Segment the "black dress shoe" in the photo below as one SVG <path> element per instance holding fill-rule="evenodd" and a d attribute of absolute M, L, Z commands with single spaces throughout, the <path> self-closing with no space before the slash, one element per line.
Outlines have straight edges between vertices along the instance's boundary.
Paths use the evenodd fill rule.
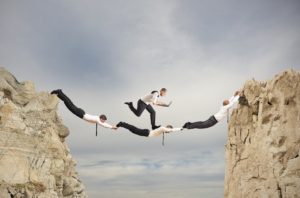
<path fill-rule="evenodd" d="M 50 93 L 52 94 L 54 94 L 58 95 L 61 91 L 61 89 L 56 89 L 58 90 L 54 90 Z"/>
<path fill-rule="evenodd" d="M 152 125 L 152 130 L 154 130 L 162 126 L 160 125 L 157 126 L 157 125 L 153 126 Z"/>
<path fill-rule="evenodd" d="M 120 122 L 115 126 L 118 127 L 122 127 L 123 123 L 124 122 Z"/>
<path fill-rule="evenodd" d="M 190 122 L 188 122 L 184 124 L 183 127 L 184 128 L 188 128 L 188 127 L 190 124 Z"/>
<path fill-rule="evenodd" d="M 123 104 L 129 105 L 127 106 L 132 106 L 134 104 L 131 102 L 126 102 Z"/>

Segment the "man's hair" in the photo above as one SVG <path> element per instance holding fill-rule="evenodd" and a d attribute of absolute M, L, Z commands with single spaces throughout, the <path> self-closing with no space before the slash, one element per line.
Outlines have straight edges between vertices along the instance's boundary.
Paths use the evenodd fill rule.
<path fill-rule="evenodd" d="M 173 126 L 172 125 L 168 125 L 165 127 L 173 129 Z"/>
<path fill-rule="evenodd" d="M 161 88 L 160 91 L 162 92 L 166 92 L 168 90 L 165 88 Z"/>
<path fill-rule="evenodd" d="M 225 106 L 229 104 L 229 100 L 224 100 L 223 102 L 223 106 Z"/>
<path fill-rule="evenodd" d="M 106 115 L 103 114 L 98 117 L 103 120 L 107 120 L 107 119 Z"/>

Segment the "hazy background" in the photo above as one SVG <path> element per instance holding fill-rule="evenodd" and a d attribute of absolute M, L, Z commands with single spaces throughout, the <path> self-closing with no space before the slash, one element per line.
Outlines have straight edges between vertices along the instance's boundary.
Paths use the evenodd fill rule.
<path fill-rule="evenodd" d="M 173 100 L 173 105 L 169 108 L 157 108 L 157 124 L 171 124 L 177 127 L 182 126 L 184 122 L 203 120 L 217 111 L 223 99 L 231 96 L 234 91 L 242 87 L 245 81 L 254 77 L 259 80 L 266 80 L 271 78 L 277 73 L 289 68 L 300 69 L 300 2 L 296 0 L 254 0 L 250 1 L 236 0 L 151 0 L 109 0 L 105 1 L 53 0 L 49 1 L 31 0 L 24 1 L 0 0 L 0 65 L 5 67 L 21 81 L 26 80 L 34 81 L 38 91 L 48 91 L 61 87 L 76 104 L 92 114 L 107 114 L 109 122 L 114 124 L 121 120 L 145 128 L 150 127 L 149 113 L 145 112 L 140 118 L 135 117 L 123 103 L 130 100 L 136 102 L 138 98 L 155 89 L 166 87 L 169 91 L 165 101 Z M 95 138 L 95 126 L 85 123 L 67 111 L 64 105 L 60 104 L 59 113 L 71 133 L 67 141 L 78 164 L 78 170 L 90 197 L 115 198 L 126 197 L 135 198 L 218 197 L 223 197 L 224 159 L 224 145 L 226 141 L 227 129 L 226 120 L 210 129 L 178 132 L 166 136 L 166 147 L 161 147 L 161 138 L 147 138 L 136 136 L 123 129 L 116 131 L 101 128 L 99 136 Z"/>

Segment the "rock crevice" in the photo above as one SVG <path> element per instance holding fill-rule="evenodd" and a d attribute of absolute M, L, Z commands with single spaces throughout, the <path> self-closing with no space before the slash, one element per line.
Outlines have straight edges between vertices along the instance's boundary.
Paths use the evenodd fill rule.
<path fill-rule="evenodd" d="M 226 157 L 225 188 L 224 196 L 230 198 L 262 197 L 283 198 L 300 197 L 300 92 L 300 72 L 289 70 L 275 76 L 272 80 L 265 82 L 260 82 L 253 80 L 247 81 L 243 89 L 245 94 L 240 98 L 238 107 L 232 113 L 228 128 L 228 139 L 225 147 Z"/>
<path fill-rule="evenodd" d="M 15 77 L 3 68 L 0 68 L 0 198 L 7 198 L 15 197 L 38 198 L 82 198 L 87 197 L 83 185 L 80 180 L 76 171 L 76 163 L 73 159 L 65 139 L 69 135 L 69 130 L 63 124 L 57 113 L 58 98 L 45 92 L 36 93 L 33 82 L 24 82 L 20 83 Z"/>

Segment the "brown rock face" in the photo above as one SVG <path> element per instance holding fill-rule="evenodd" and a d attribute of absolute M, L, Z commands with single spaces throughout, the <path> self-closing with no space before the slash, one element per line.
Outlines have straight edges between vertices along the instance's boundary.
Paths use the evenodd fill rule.
<path fill-rule="evenodd" d="M 35 93 L 34 84 L 30 82 L 19 83 L 15 77 L 3 68 L 0 68 L 0 197 L 51 198 L 71 198 L 75 197 L 82 198 L 87 197 L 85 193 L 83 185 L 79 179 L 75 169 L 76 163 L 72 158 L 68 147 L 64 140 L 68 136 L 69 132 L 57 114 L 57 110 L 58 98 L 47 93 Z"/>
<path fill-rule="evenodd" d="M 228 130 L 228 138 L 226 146 L 226 159 L 225 190 L 224 195 L 228 198 L 264 197 L 269 198 L 296 198 L 300 197 L 300 101 L 300 73 L 292 70 L 288 70 L 276 76 L 271 80 L 263 83 L 252 80 L 245 83 L 244 90 L 244 96 L 240 98 L 240 103 L 237 109 L 234 110 L 231 117 Z"/>

